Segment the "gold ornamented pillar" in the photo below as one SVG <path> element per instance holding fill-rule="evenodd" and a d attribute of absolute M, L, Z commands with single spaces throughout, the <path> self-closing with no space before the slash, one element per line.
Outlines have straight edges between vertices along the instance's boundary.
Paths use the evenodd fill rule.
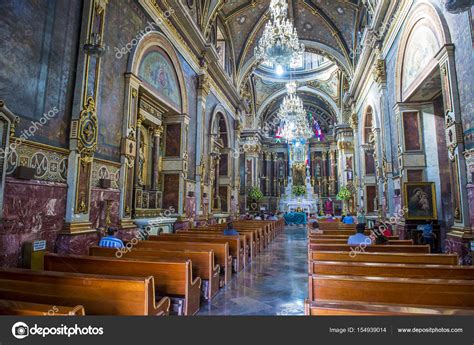
<path fill-rule="evenodd" d="M 196 213 L 198 218 L 203 215 L 203 197 L 206 176 L 204 176 L 206 169 L 205 170 L 204 150 L 205 144 L 204 139 L 204 134 L 206 111 L 206 101 L 210 91 L 210 82 L 207 73 L 207 68 L 204 63 L 202 66 L 202 73 L 199 77 L 198 84 L 197 109 L 197 118 L 196 141 Z"/>
<path fill-rule="evenodd" d="M 123 123 L 122 132 L 123 134 L 122 143 L 120 179 L 121 194 L 120 205 L 120 228 L 131 228 L 136 227 L 132 219 L 134 184 L 134 174 L 137 145 L 137 117 L 139 105 L 138 93 L 140 81 L 134 74 L 127 74 L 125 77 L 125 110 L 127 108 L 126 119 Z"/>
<path fill-rule="evenodd" d="M 98 117 L 96 106 L 99 88 L 101 65 L 101 52 L 105 50 L 103 41 L 106 12 L 108 0 L 84 1 L 84 11 L 88 16 L 87 27 L 83 27 L 79 41 L 84 43 L 83 49 L 84 55 L 79 56 L 77 74 L 78 78 L 81 82 L 75 92 L 73 112 L 71 124 L 70 141 L 70 153 L 68 163 L 68 189 L 65 225 L 62 234 L 69 235 L 95 233 L 96 229 L 91 229 L 91 224 L 89 220 L 92 166 L 95 152 L 97 148 L 99 132 Z"/>

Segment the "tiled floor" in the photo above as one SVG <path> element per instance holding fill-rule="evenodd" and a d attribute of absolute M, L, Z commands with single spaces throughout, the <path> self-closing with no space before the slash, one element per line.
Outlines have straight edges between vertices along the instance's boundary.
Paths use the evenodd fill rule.
<path fill-rule="evenodd" d="M 219 292 L 210 303 L 204 303 L 199 314 L 202 315 L 304 315 L 304 300 L 307 296 L 307 243 L 305 227 L 285 227 L 285 232 L 281 235 L 243 271 L 233 277 L 232 282 Z"/>

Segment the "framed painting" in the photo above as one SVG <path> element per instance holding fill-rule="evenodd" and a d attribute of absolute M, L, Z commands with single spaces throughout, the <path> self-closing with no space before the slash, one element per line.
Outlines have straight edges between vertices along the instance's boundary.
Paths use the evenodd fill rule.
<path fill-rule="evenodd" d="M 408 220 L 437 220 L 437 212 L 436 193 L 435 184 L 431 182 L 408 182 L 404 184 L 404 203 L 407 207 L 408 211 L 405 217 Z"/>

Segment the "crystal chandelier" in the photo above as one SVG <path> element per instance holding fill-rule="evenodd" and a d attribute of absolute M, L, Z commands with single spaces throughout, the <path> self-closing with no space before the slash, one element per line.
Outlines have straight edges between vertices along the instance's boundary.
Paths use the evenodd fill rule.
<path fill-rule="evenodd" d="M 288 94 L 284 99 L 282 104 L 279 109 L 278 116 L 281 120 L 280 130 L 278 136 L 285 139 L 289 142 L 299 139 L 300 140 L 309 140 L 313 135 L 307 118 L 307 114 L 302 99 L 296 95 L 296 82 L 291 82 L 286 85 Z"/>
<path fill-rule="evenodd" d="M 255 50 L 256 59 L 259 62 L 265 61 L 267 63 L 272 64 L 278 68 L 285 66 L 289 66 L 303 54 L 305 49 L 303 44 L 300 44 L 297 32 L 292 23 L 287 17 L 288 11 L 288 5 L 286 0 L 271 0 L 270 7 L 271 17 L 270 21 L 266 24 L 263 34 Z"/>

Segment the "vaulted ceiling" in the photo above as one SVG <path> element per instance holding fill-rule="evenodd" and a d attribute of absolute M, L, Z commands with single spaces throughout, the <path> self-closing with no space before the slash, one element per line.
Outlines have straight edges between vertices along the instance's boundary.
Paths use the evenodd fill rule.
<path fill-rule="evenodd" d="M 321 110 L 322 122 L 331 119 L 336 122 L 341 101 L 341 89 L 354 72 L 354 52 L 358 42 L 358 32 L 363 22 L 365 13 L 363 4 L 365 0 L 288 0 L 289 16 L 293 21 L 300 39 L 306 48 L 306 52 L 322 55 L 334 63 L 328 74 L 314 73 L 314 78 L 309 78 L 306 74 L 300 84 L 300 90 L 305 92 L 305 106 Z M 208 41 L 212 43 L 218 28 L 227 35 L 228 49 L 233 66 L 233 77 L 238 90 L 246 100 L 250 108 L 250 112 L 255 118 L 247 123 L 257 125 L 271 116 L 273 107 L 280 102 L 284 94 L 286 78 L 277 78 L 256 72 L 254 52 L 269 17 L 270 0 L 204 0 L 198 1 L 182 0 L 190 8 L 194 8 L 194 16 Z"/>
<path fill-rule="evenodd" d="M 293 19 L 300 38 L 306 45 L 308 49 L 321 53 L 348 67 L 352 66 L 351 55 L 355 42 L 359 9 L 358 0 L 289 0 L 289 15 Z M 244 68 L 248 66 L 254 56 L 255 46 L 262 34 L 265 25 L 269 18 L 269 10 L 270 0 L 225 0 L 220 9 L 220 16 L 230 32 L 238 74 L 245 73 Z"/>

